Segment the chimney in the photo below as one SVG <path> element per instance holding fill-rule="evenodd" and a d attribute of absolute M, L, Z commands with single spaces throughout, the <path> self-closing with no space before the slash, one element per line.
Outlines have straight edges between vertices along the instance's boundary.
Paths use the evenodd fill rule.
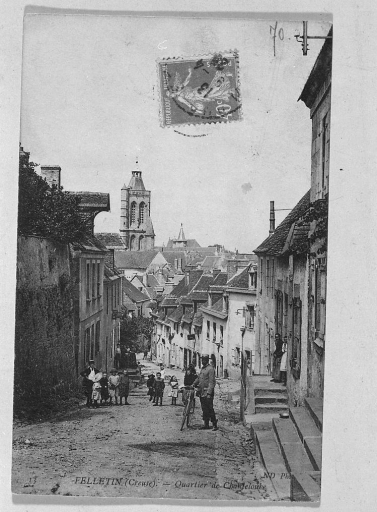
<path fill-rule="evenodd" d="M 176 257 L 174 260 L 174 267 L 177 271 L 178 269 L 178 260 Z"/>
<path fill-rule="evenodd" d="M 20 144 L 19 151 L 19 156 L 20 162 L 24 165 L 22 166 L 27 166 L 29 163 L 30 152 L 23 151 L 25 150 L 23 148 Z"/>
<path fill-rule="evenodd" d="M 227 267 L 227 280 L 231 279 L 236 273 L 238 268 L 238 261 L 236 260 L 228 260 Z"/>
<path fill-rule="evenodd" d="M 211 292 L 208 292 L 208 307 L 212 307 L 212 296 Z"/>
<path fill-rule="evenodd" d="M 227 313 L 228 311 L 228 302 L 229 294 L 226 292 L 224 292 L 223 295 L 223 308 L 222 306 L 223 313 Z"/>
<path fill-rule="evenodd" d="M 274 233 L 275 229 L 275 216 L 274 201 L 270 201 L 270 224 L 269 235 L 271 235 Z"/>
<path fill-rule="evenodd" d="M 61 167 L 57 165 L 52 165 L 54 166 L 41 166 L 41 171 L 42 179 L 43 177 L 51 188 L 54 184 L 55 185 L 59 188 L 60 188 L 61 176 Z"/>
<path fill-rule="evenodd" d="M 178 258 L 178 270 L 182 271 L 182 258 Z"/>
<path fill-rule="evenodd" d="M 189 277 L 189 272 L 186 272 L 185 278 L 186 280 L 186 286 L 189 286 L 189 280 L 190 282 Z"/>

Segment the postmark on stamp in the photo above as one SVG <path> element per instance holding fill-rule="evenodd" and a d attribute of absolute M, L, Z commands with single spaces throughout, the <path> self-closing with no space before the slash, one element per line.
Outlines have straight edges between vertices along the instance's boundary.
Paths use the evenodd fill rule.
<path fill-rule="evenodd" d="M 242 116 L 242 108 L 239 78 L 239 60 L 237 51 L 223 52 L 209 55 L 193 57 L 171 58 L 160 60 L 158 62 L 161 108 L 160 113 L 161 123 L 163 127 L 193 124 L 223 123 L 240 120 Z"/>

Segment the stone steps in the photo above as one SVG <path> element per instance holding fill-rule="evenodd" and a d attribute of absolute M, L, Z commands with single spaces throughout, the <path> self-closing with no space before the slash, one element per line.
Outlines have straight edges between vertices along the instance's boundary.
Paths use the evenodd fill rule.
<path fill-rule="evenodd" d="M 286 394 L 278 393 L 270 393 L 264 392 L 266 393 L 256 395 L 255 398 L 255 404 L 274 403 L 287 403 L 287 398 Z"/>
<path fill-rule="evenodd" d="M 255 414 L 248 416 L 247 424 L 250 428 L 254 438 L 257 452 L 268 473 L 278 495 L 281 500 L 289 498 L 293 501 L 320 501 L 320 489 L 322 438 L 322 399 L 306 398 L 304 403 L 305 407 L 288 408 L 287 392 L 285 387 L 278 383 L 272 383 L 270 376 L 257 376 L 254 380 Z M 280 412 L 289 412 L 289 418 L 279 418 Z"/>
<path fill-rule="evenodd" d="M 319 502 L 320 500 L 321 489 L 320 486 L 320 480 L 318 472 L 314 472 L 307 473 L 291 473 L 291 482 L 290 499 L 295 502 Z"/>
<path fill-rule="evenodd" d="M 305 406 L 321 433 L 322 433 L 323 415 L 323 402 L 321 399 L 311 398 L 305 398 Z"/>
<path fill-rule="evenodd" d="M 262 462 L 270 478 L 279 500 L 290 500 L 290 479 L 283 459 L 281 455 L 273 433 L 271 429 L 268 430 L 258 431 L 256 438 L 256 448 L 257 454 Z"/>
<path fill-rule="evenodd" d="M 306 501 L 315 502 L 320 500 L 320 482 L 322 435 L 316 423 L 320 424 L 320 402 L 312 402 L 311 412 L 307 407 L 293 408 L 289 410 L 289 418 L 284 419 L 276 417 L 276 414 L 255 415 L 260 421 L 252 420 L 252 426 L 257 452 L 271 478 L 271 480 L 280 499 L 284 499 L 287 492 L 287 485 L 286 480 L 290 482 L 290 500 L 295 501 Z M 316 416 L 316 421 L 312 418 L 313 410 Z M 268 408 L 273 404 L 267 404 Z M 278 403 L 277 406 L 283 405 Z"/>
<path fill-rule="evenodd" d="M 281 385 L 282 384 L 277 384 L 273 385 L 261 386 L 255 387 L 255 388 L 254 392 L 255 396 L 267 394 L 282 394 L 286 396 L 287 392 L 286 391 L 286 387 Z"/>
<path fill-rule="evenodd" d="M 315 423 L 312 419 L 306 408 L 299 407 L 290 409 L 290 417 L 295 427 L 299 437 L 315 470 L 320 471 L 322 462 L 322 438 L 321 433 Z"/>
<path fill-rule="evenodd" d="M 279 413 L 288 412 L 288 405 L 285 403 L 264 403 L 262 404 L 256 404 L 255 407 L 255 413 L 257 414 L 262 413 L 274 413 L 278 417 Z"/>
<path fill-rule="evenodd" d="M 273 419 L 272 422 L 273 428 L 279 447 L 287 468 L 290 473 L 296 472 L 300 473 L 313 471 L 315 469 L 312 464 L 300 439 L 293 423 L 289 418 L 285 419 Z"/>

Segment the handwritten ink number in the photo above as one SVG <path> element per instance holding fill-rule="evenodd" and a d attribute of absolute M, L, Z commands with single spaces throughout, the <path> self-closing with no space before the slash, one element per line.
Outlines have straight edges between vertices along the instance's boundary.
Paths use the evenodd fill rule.
<path fill-rule="evenodd" d="M 270 24 L 270 35 L 272 35 L 273 42 L 274 58 L 276 55 L 276 36 L 278 24 L 278 22 L 275 22 L 275 26 L 271 26 Z M 280 28 L 278 31 L 278 36 L 281 41 L 285 40 L 284 39 L 284 32 L 283 28 Z"/>

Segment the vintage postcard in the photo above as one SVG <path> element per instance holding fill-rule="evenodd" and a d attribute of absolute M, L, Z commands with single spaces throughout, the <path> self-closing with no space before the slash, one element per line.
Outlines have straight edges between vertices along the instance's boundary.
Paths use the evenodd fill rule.
<path fill-rule="evenodd" d="M 12 491 L 16 494 L 253 502 L 320 502 L 321 489 L 324 364 L 326 345 L 327 238 L 331 126 L 331 91 L 333 28 L 331 19 L 272 17 L 200 17 L 82 14 L 25 14 L 24 25 L 19 173 Z"/>

